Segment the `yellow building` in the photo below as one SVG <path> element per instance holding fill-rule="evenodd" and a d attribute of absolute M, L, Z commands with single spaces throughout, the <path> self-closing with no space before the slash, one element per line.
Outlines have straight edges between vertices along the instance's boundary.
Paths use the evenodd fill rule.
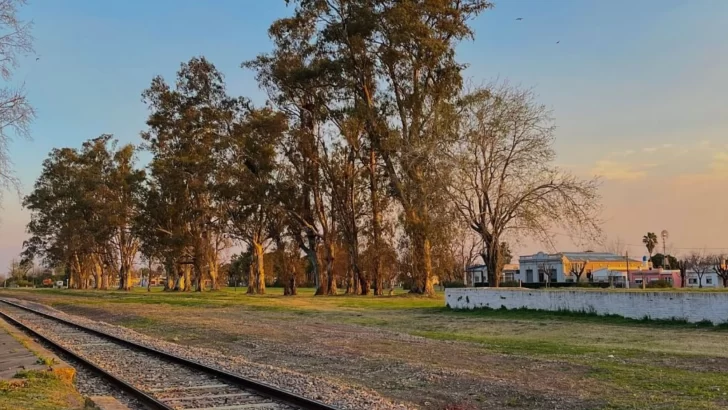
<path fill-rule="evenodd" d="M 519 278 L 525 283 L 548 282 L 576 282 L 578 276 L 578 281 L 587 282 L 593 271 L 606 268 L 616 270 L 639 270 L 643 265 L 641 261 L 610 253 L 596 252 L 565 252 L 550 254 L 540 252 L 533 255 L 527 255 L 519 257 Z"/>

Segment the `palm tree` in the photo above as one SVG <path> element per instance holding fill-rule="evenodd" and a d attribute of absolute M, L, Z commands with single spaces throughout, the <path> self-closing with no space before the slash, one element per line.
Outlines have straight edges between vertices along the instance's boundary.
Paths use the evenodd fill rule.
<path fill-rule="evenodd" d="M 643 238 L 642 242 L 644 243 L 648 251 L 649 255 L 649 259 L 651 262 L 652 258 L 652 254 L 654 249 L 658 243 L 658 239 L 655 233 L 653 232 L 648 232 Z"/>

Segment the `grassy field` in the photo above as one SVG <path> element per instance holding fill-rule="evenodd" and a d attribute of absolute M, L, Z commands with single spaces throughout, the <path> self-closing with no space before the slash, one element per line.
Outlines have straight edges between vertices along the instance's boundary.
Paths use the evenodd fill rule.
<path fill-rule="evenodd" d="M 265 363 L 288 367 L 303 372 L 314 372 L 375 390 L 383 395 L 419 408 L 444 408 L 454 402 L 466 408 L 510 408 L 711 409 L 728 408 L 728 330 L 682 323 L 634 321 L 620 318 L 531 311 L 452 311 L 445 308 L 443 295 L 427 298 L 399 294 L 391 297 L 365 297 L 357 296 L 313 297 L 311 289 L 301 289 L 298 297 L 282 297 L 280 289 L 268 289 L 268 295 L 246 296 L 243 289 L 204 293 L 166 293 L 139 289 L 129 293 L 110 291 L 27 290 L 1 291 L 0 295 L 33 299 L 72 313 L 133 328 L 140 332 L 182 344 L 210 347 Z"/>
<path fill-rule="evenodd" d="M 84 400 L 68 383 L 62 380 L 52 373 L 43 371 L 21 371 L 15 376 L 15 380 L 7 381 L 0 381 L 0 410 L 71 410 L 84 408 Z"/>

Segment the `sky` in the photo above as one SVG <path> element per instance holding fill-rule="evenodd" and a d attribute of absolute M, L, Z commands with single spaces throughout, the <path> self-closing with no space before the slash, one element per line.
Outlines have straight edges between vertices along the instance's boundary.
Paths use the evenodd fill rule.
<path fill-rule="evenodd" d="M 551 109 L 557 125 L 556 140 L 557 164 L 584 178 L 600 177 L 605 240 L 620 239 L 632 256 L 647 253 L 640 241 L 645 232 L 669 230 L 668 252 L 682 254 L 697 250 L 728 252 L 725 205 L 728 201 L 728 41 L 728 2 L 720 0 L 618 0 L 607 2 L 575 0 L 501 0 L 471 23 L 477 38 L 458 47 L 458 59 L 469 64 L 465 74 L 474 83 L 501 81 L 534 89 L 539 101 Z M 38 116 L 32 126 L 32 141 L 16 140 L 11 144 L 12 159 L 26 195 L 40 172 L 42 162 L 53 147 L 77 147 L 86 140 L 108 132 L 123 142 L 139 143 L 148 113 L 140 94 L 157 74 L 172 80 L 181 62 L 204 54 L 225 74 L 229 92 L 263 104 L 265 97 L 256 84 L 253 73 L 240 67 L 240 63 L 272 49 L 266 31 L 272 20 L 292 13 L 283 0 L 173 0 L 100 2 L 95 0 L 33 0 L 21 10 L 21 18 L 33 21 L 36 54 L 23 60 L 10 85 L 24 84 Z M 17 195 L 6 192 L 0 213 L 0 271 L 20 252 L 29 216 Z M 579 245 L 564 235 L 556 234 L 557 249 L 547 249 L 526 239 L 515 250 L 518 255 L 542 250 L 580 250 Z"/>

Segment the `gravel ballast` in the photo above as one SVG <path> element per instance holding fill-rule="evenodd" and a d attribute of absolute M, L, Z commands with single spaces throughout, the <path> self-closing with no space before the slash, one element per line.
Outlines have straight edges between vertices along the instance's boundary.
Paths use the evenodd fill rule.
<path fill-rule="evenodd" d="M 227 356 L 215 350 L 196 347 L 189 347 L 149 337 L 129 329 L 68 314 L 41 304 L 19 300 L 10 300 L 16 303 L 30 307 L 86 327 L 101 331 L 126 340 L 192 360 L 271 385 L 305 397 L 323 402 L 341 409 L 408 409 L 406 405 L 394 403 L 367 389 L 322 377 L 307 375 L 282 368 L 251 362 L 240 356 Z"/>

